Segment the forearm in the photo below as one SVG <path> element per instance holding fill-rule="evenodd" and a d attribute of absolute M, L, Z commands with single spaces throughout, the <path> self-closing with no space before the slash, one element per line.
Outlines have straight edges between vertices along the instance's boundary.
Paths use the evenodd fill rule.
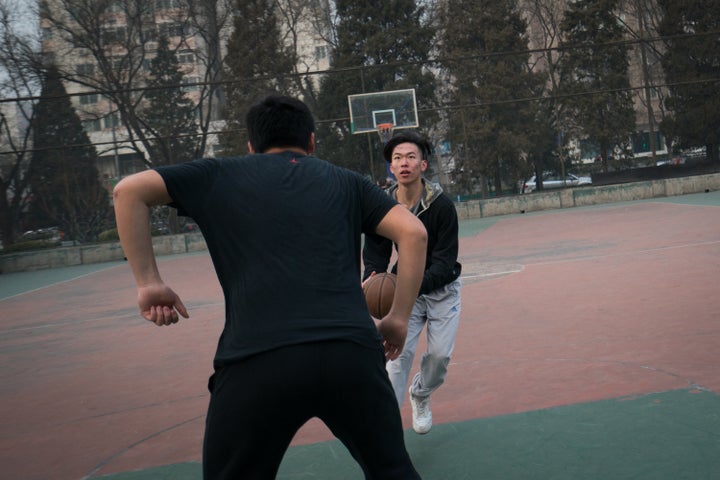
<path fill-rule="evenodd" d="M 156 204 L 159 200 L 158 196 L 153 193 L 153 181 L 158 180 L 149 175 L 140 174 L 123 179 L 115 188 L 113 193 L 117 227 L 121 245 L 131 267 L 136 283 L 140 287 L 161 281 L 153 249 L 150 222 L 150 206 Z"/>
<path fill-rule="evenodd" d="M 392 209 L 378 226 L 377 233 L 397 243 L 398 258 L 397 265 L 397 275 L 394 300 L 390 313 L 393 317 L 402 318 L 407 322 L 418 294 L 422 281 L 425 263 L 427 244 L 427 232 L 421 221 L 402 206 L 397 206 Z"/>
<path fill-rule="evenodd" d="M 403 238 L 398 244 L 397 276 L 396 283 L 394 301 L 390 313 L 399 315 L 405 318 L 409 318 L 418 295 L 422 281 L 425 264 L 425 255 L 427 242 L 425 235 L 418 233 Z"/>
<path fill-rule="evenodd" d="M 116 219 L 121 246 L 132 270 L 137 285 L 142 286 L 159 281 L 160 277 L 153 250 L 149 217 L 149 207 L 141 202 L 133 201 L 129 199 L 118 202 L 116 198 L 115 205 Z"/>

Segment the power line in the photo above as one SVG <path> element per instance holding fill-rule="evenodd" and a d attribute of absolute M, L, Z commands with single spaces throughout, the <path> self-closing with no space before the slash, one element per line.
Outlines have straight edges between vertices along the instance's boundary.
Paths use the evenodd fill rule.
<path fill-rule="evenodd" d="M 600 43 L 581 43 L 569 44 L 553 47 L 494 52 L 485 52 L 471 55 L 454 57 L 439 57 L 422 60 L 394 62 L 379 64 L 353 66 L 284 74 L 281 76 L 291 78 L 302 78 L 310 76 L 328 75 L 380 69 L 419 65 L 440 65 L 455 62 L 462 62 L 497 57 L 523 55 L 552 52 L 562 52 L 576 49 L 599 48 L 618 46 L 628 46 L 649 43 L 663 42 L 680 39 L 691 39 L 714 35 L 720 35 L 720 31 L 710 31 L 697 33 L 631 39 Z M 95 95 L 110 96 L 123 93 L 128 94 L 132 93 L 175 88 L 208 87 L 212 86 L 217 87 L 231 85 L 244 82 L 262 81 L 275 78 L 280 75 L 261 75 L 259 76 L 238 78 L 231 80 L 194 82 L 159 86 L 147 86 L 128 88 L 100 90 L 96 89 L 53 96 L 30 95 L 19 97 L 0 99 L 0 103 L 5 103 Z"/>
<path fill-rule="evenodd" d="M 529 102 L 534 101 L 559 100 L 567 98 L 640 90 L 647 88 L 677 87 L 720 82 L 720 77 L 688 81 L 667 83 L 625 88 L 596 90 L 592 91 L 544 96 L 491 101 L 459 105 L 452 105 L 429 108 L 418 110 L 423 112 L 446 111 L 470 109 L 493 106 Z M 69 149 L 104 146 L 115 146 L 119 145 L 123 148 L 131 148 L 123 144 L 134 143 L 129 140 L 117 140 L 119 141 L 97 142 L 58 146 L 50 146 L 36 149 L 0 151 L 0 155 L 7 155 L 48 151 L 60 149 Z M 232 130 L 213 131 L 202 133 L 187 134 L 158 137 L 153 137 L 153 140 L 166 140 L 177 138 L 195 137 L 205 135 L 209 136 L 244 132 L 246 129 L 230 129 Z M 319 125 L 350 121 L 350 117 L 340 117 L 333 119 L 323 119 L 314 121 Z"/>

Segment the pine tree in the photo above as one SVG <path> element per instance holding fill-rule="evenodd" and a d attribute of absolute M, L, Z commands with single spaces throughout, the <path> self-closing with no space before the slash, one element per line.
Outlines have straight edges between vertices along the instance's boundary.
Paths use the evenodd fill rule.
<path fill-rule="evenodd" d="M 561 25 L 564 37 L 561 43 L 562 55 L 559 63 L 561 74 L 561 90 L 567 97 L 564 102 L 570 122 L 578 136 L 598 146 L 604 171 L 608 171 L 610 156 L 616 147 L 624 151 L 635 129 L 635 118 L 628 74 L 628 47 L 622 43 L 624 31 L 614 13 L 618 5 L 618 0 L 578 0 L 570 4 Z M 613 158 L 617 163 L 622 158 Z"/>
<path fill-rule="evenodd" d="M 440 48 L 445 61 L 443 66 L 450 80 L 449 102 L 459 108 L 450 112 L 448 136 L 463 173 L 461 182 L 468 191 L 477 181 L 484 194 L 486 189 L 484 178 L 492 178 L 496 193 L 501 195 L 504 184 L 515 185 L 521 174 L 527 170 L 523 154 L 530 148 L 527 125 L 532 124 L 535 104 L 520 99 L 532 98 L 540 92 L 541 77 L 529 71 L 526 26 L 517 9 L 516 1 L 508 0 L 459 0 L 449 2 L 444 17 Z"/>
<path fill-rule="evenodd" d="M 32 198 L 30 209 L 34 227 L 58 226 L 70 239 L 82 242 L 95 239 L 96 235 L 107 227 L 110 213 L 109 193 L 101 184 L 97 167 L 97 152 L 91 144 L 78 116 L 74 110 L 56 69 L 50 66 L 45 74 L 42 86 L 41 97 L 36 106 L 33 125 L 34 149 L 28 171 Z"/>
<path fill-rule="evenodd" d="M 362 2 L 351 0 L 338 0 L 336 4 L 337 16 L 337 42 L 331 57 L 331 71 L 323 79 L 315 113 L 319 119 L 335 121 L 330 124 L 318 125 L 318 151 L 320 156 L 343 166 L 376 178 L 385 178 L 386 166 L 380 154 L 382 148 L 378 136 L 353 135 L 348 120 L 348 95 L 414 88 L 419 110 L 435 105 L 435 77 L 425 66 L 433 44 L 434 29 L 425 19 L 425 10 L 421 3 L 413 0 L 374 0 Z M 421 113 L 419 118 L 420 128 L 426 128 L 435 123 L 435 115 Z"/>
<path fill-rule="evenodd" d="M 269 0 L 235 0 L 235 12 L 234 29 L 228 41 L 224 75 L 229 81 L 225 88 L 226 98 L 223 115 L 226 122 L 225 132 L 221 137 L 221 144 L 226 155 L 234 155 L 247 153 L 247 134 L 245 130 L 245 115 L 250 106 L 267 95 L 272 94 L 292 94 L 288 75 L 292 73 L 295 62 L 295 57 L 291 50 L 283 44 L 274 1 Z"/>
<path fill-rule="evenodd" d="M 659 30 L 662 36 L 667 37 L 667 49 L 662 61 L 667 83 L 669 84 L 670 95 L 665 102 L 672 115 L 661 123 L 667 137 L 673 139 L 677 146 L 683 148 L 705 146 L 708 158 L 715 163 L 720 163 L 719 147 L 720 143 L 720 50 L 718 44 L 718 31 L 720 31 L 720 4 L 716 1 L 702 1 L 690 2 L 675 0 L 662 0 L 658 2 L 664 14 Z"/>
<path fill-rule="evenodd" d="M 143 116 L 145 122 L 153 138 L 150 142 L 150 157 L 154 165 L 169 165 L 190 161 L 198 156 L 197 148 L 198 140 L 194 104 L 181 87 L 183 76 L 177 57 L 169 48 L 167 38 L 161 37 L 158 41 L 157 53 L 150 63 L 150 75 L 146 97 L 149 102 Z"/>

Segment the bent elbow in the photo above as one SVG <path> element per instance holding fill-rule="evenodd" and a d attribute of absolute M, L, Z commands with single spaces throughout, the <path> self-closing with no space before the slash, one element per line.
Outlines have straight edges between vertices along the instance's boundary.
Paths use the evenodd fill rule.
<path fill-rule="evenodd" d="M 421 243 L 426 247 L 428 240 L 428 234 L 426 229 L 423 223 L 419 220 L 417 220 L 413 233 L 413 235 L 417 242 Z"/>
<path fill-rule="evenodd" d="M 113 199 L 114 203 L 118 203 L 117 202 L 122 196 L 124 192 L 124 182 L 122 179 L 121 181 L 117 183 L 113 189 Z"/>

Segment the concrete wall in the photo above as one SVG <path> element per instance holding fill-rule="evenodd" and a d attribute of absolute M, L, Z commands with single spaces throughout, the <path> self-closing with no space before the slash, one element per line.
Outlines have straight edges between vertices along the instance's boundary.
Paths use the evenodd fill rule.
<path fill-rule="evenodd" d="M 563 189 L 499 198 L 467 201 L 456 204 L 458 215 L 461 220 L 530 212 L 654 198 L 720 190 L 720 173 L 614 185 L 581 187 L 572 189 Z M 107 243 L 59 248 L 39 251 L 0 255 L 0 273 L 8 273 L 103 262 L 123 260 L 124 254 L 118 242 L 109 242 Z M 206 245 L 200 233 L 172 235 L 152 238 L 156 255 L 178 254 L 206 250 Z"/>
<path fill-rule="evenodd" d="M 13 253 L 0 256 L 0 273 L 8 273 L 78 265 L 124 260 L 124 253 L 118 241 L 104 243 L 76 246 L 62 247 L 37 251 Z M 190 234 L 168 235 L 153 238 L 153 249 L 158 256 L 206 250 L 206 244 L 200 232 Z"/>
<path fill-rule="evenodd" d="M 672 196 L 720 190 L 720 173 L 713 174 L 601 186 L 586 186 L 574 188 L 551 190 L 524 195 L 468 201 L 456 204 L 460 220 L 503 215 L 524 213 L 543 210 L 558 209 Z"/>

